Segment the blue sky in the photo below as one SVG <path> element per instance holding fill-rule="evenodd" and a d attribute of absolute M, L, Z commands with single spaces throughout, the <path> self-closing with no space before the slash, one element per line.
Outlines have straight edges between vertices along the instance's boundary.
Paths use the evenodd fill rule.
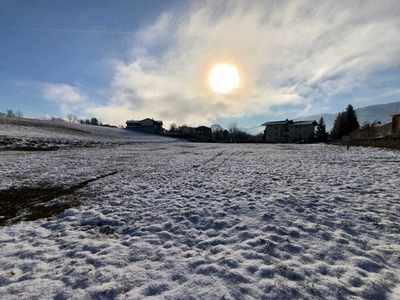
<path fill-rule="evenodd" d="M 194 125 L 219 123 L 225 127 L 234 120 L 241 127 L 255 126 L 267 121 L 341 111 L 351 102 L 355 108 L 369 105 L 400 101 L 400 3 L 396 1 L 321 1 L 148 1 L 44 1 L 0 0 L 0 113 L 10 109 L 22 111 L 26 117 L 65 117 L 69 112 L 81 118 L 96 117 L 103 122 L 118 125 L 124 124 L 127 119 L 139 119 L 150 117 L 163 120 L 167 128 L 172 123 Z M 208 86 L 207 77 L 211 68 L 218 63 L 230 63 L 238 68 L 241 79 L 239 88 L 227 94 L 218 94 Z"/>

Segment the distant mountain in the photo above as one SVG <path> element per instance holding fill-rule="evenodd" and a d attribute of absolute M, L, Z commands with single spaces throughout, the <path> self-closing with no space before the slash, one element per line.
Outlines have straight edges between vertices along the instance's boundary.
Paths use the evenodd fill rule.
<path fill-rule="evenodd" d="M 264 132 L 265 128 L 265 126 L 252 126 L 254 127 L 246 128 L 239 128 L 243 131 L 249 134 L 253 135 L 257 135 Z"/>
<path fill-rule="evenodd" d="M 316 120 L 318 122 L 321 117 L 323 117 L 326 125 L 326 128 L 329 132 L 333 127 L 333 125 L 338 113 L 335 113 L 331 114 L 321 114 L 306 116 L 294 119 L 296 121 L 312 120 Z"/>
<path fill-rule="evenodd" d="M 400 113 L 400 102 L 394 102 L 392 103 L 368 106 L 356 109 L 355 109 L 360 125 L 366 122 L 371 122 L 375 120 L 381 121 L 382 123 L 386 123 L 391 121 L 391 115 L 395 113 Z M 322 114 L 306 116 L 295 119 L 299 121 L 304 120 L 314 120 L 318 121 L 322 116 L 326 124 L 327 131 L 329 131 L 333 128 L 333 124 L 338 114 L 337 112 L 332 114 Z"/>

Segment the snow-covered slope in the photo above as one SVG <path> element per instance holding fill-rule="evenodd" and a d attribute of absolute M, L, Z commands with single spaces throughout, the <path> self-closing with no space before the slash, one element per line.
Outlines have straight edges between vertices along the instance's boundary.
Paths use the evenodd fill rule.
<path fill-rule="evenodd" d="M 365 148 L 345 148 L 327 145 L 265 145 L 168 143 L 158 141 L 100 148 L 66 149 L 47 152 L 4 151 L 0 155 L 0 189 L 48 186 L 72 186 L 91 178 L 98 178 L 70 196 L 65 196 L 53 201 L 63 203 L 73 196 L 81 205 L 67 210 L 57 217 L 43 219 L 0 227 L 0 299 L 142 299 L 146 297 L 161 299 L 398 299 L 400 288 L 399 280 L 400 258 L 400 205 L 398 197 L 400 152 Z M 103 174 L 113 174 L 100 179 Z"/>
<path fill-rule="evenodd" d="M 155 135 L 108 127 L 87 125 L 32 119 L 4 117 L 0 116 L 0 148 L 17 149 L 27 148 L 32 149 L 47 149 L 75 147 L 98 146 L 108 144 L 138 142 L 161 142 L 174 141 L 169 138 Z"/>

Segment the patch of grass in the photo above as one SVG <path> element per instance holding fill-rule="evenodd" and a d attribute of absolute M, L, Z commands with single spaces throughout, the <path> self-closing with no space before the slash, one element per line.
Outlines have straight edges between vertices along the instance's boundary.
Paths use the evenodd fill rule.
<path fill-rule="evenodd" d="M 116 174 L 119 171 L 115 171 L 110 173 L 85 181 L 66 189 L 58 187 L 44 188 L 27 188 L 4 190 L 0 190 L 0 226 L 2 226 L 15 223 L 22 220 L 32 221 L 57 215 L 67 209 L 78 205 L 79 201 L 73 199 L 73 197 L 68 201 L 54 205 L 45 205 L 51 200 L 66 196 L 71 196 L 78 190 L 84 187 L 89 183 L 102 178 Z"/>

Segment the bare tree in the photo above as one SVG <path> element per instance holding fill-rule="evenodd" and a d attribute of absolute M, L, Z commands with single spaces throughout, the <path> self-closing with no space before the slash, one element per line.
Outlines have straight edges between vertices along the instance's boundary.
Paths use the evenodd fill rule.
<path fill-rule="evenodd" d="M 19 110 L 15 113 L 15 116 L 18 118 L 22 118 L 23 117 L 23 113 Z"/>
<path fill-rule="evenodd" d="M 50 121 L 51 119 L 51 121 L 60 122 L 64 122 L 66 121 L 62 118 L 56 117 L 51 117 Z"/>
<path fill-rule="evenodd" d="M 79 120 L 77 116 L 75 114 L 73 117 L 73 122 L 75 123 L 79 123 Z"/>
<path fill-rule="evenodd" d="M 73 117 L 73 115 L 71 114 L 67 114 L 66 117 L 69 123 L 72 123 Z"/>
<path fill-rule="evenodd" d="M 210 127 L 213 133 L 216 132 L 223 131 L 222 125 L 221 127 L 219 124 L 212 124 L 214 125 L 210 125 L 212 126 Z"/>
<path fill-rule="evenodd" d="M 229 124 L 228 128 L 230 133 L 234 133 L 234 132 L 238 131 L 238 124 L 235 122 L 233 122 Z"/>
<path fill-rule="evenodd" d="M 358 130 L 361 136 L 366 137 L 372 137 L 378 135 L 377 128 L 379 127 L 380 123 L 378 120 L 374 120 L 373 122 L 364 122 L 360 127 Z"/>
<path fill-rule="evenodd" d="M 176 132 L 178 127 L 177 128 L 177 124 L 176 123 L 172 123 L 171 122 L 169 131 L 172 132 Z"/>
<path fill-rule="evenodd" d="M 217 141 L 222 141 L 224 138 L 223 131 L 225 130 L 218 124 L 215 124 L 211 125 L 212 134 L 212 138 Z"/>

